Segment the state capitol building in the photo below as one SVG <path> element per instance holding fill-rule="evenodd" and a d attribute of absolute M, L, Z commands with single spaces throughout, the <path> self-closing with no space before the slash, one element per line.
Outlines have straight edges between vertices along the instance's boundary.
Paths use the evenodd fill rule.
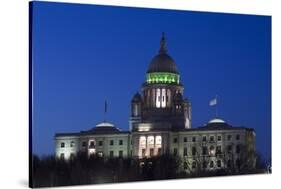
<path fill-rule="evenodd" d="M 105 158 L 116 157 L 124 158 L 128 157 L 141 159 L 168 154 L 179 157 L 182 162 L 180 166 L 182 170 L 191 171 L 199 167 L 210 170 L 214 170 L 231 167 L 238 168 L 244 164 L 250 167 L 255 167 L 255 131 L 250 128 L 234 126 L 217 117 L 211 120 L 204 125 L 196 128 L 192 128 L 192 108 L 191 103 L 187 98 L 183 96 L 184 87 L 181 82 L 180 75 L 175 62 L 172 57 L 168 55 L 164 33 L 160 42 L 160 48 L 158 54 L 151 60 L 146 73 L 146 79 L 141 88 L 141 93 L 134 94 L 131 100 L 131 111 L 129 119 L 129 130 L 125 131 L 121 130 L 111 123 L 105 121 L 86 131 L 82 131 L 75 133 L 56 133 L 55 137 L 56 147 L 56 157 L 68 160 L 80 152 L 88 153 L 88 155 L 95 154 Z"/>

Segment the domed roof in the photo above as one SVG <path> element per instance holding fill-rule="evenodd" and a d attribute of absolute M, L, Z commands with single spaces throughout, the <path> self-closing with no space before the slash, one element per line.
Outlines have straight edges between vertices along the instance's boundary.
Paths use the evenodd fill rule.
<path fill-rule="evenodd" d="M 135 94 L 132 99 L 131 101 L 134 102 L 141 102 L 142 98 L 141 100 L 141 96 L 138 92 L 136 93 Z"/>
<path fill-rule="evenodd" d="M 208 123 L 225 123 L 225 121 L 219 118 L 213 118 L 215 119 L 211 119 Z"/>
<path fill-rule="evenodd" d="M 159 54 L 154 57 L 150 63 L 147 73 L 160 72 L 165 72 L 174 73 L 178 74 L 178 72 L 176 64 L 174 60 L 167 54 L 166 43 L 164 33 L 163 34 L 161 40 Z"/>

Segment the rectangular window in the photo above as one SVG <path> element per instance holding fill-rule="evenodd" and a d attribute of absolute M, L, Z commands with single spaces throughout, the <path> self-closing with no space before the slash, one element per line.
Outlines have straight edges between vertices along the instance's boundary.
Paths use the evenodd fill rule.
<path fill-rule="evenodd" d="M 119 151 L 119 157 L 123 157 L 123 151 Z"/>
<path fill-rule="evenodd" d="M 174 138 L 174 143 L 177 143 L 178 142 L 178 138 Z"/>
<path fill-rule="evenodd" d="M 109 154 L 111 158 L 114 156 L 114 151 L 110 151 L 110 154 Z"/>
<path fill-rule="evenodd" d="M 178 152 L 177 148 L 174 148 L 174 153 L 173 151 L 174 156 L 177 156 Z"/>
<path fill-rule="evenodd" d="M 142 157 L 146 157 L 145 156 L 146 149 L 142 149 Z"/>
<path fill-rule="evenodd" d="M 119 140 L 119 145 L 123 145 L 123 140 Z"/>
<path fill-rule="evenodd" d="M 218 154 L 222 154 L 222 150 L 221 146 L 217 146 L 216 149 L 216 153 Z"/>
<path fill-rule="evenodd" d="M 187 142 L 187 137 L 184 137 L 184 142 Z"/>
<path fill-rule="evenodd" d="M 228 135 L 227 138 L 229 142 L 232 138 L 232 135 Z"/>
<path fill-rule="evenodd" d="M 192 147 L 192 155 L 195 156 L 196 154 L 196 148 L 194 147 Z"/>
<path fill-rule="evenodd" d="M 113 146 L 114 144 L 114 140 L 110 140 L 110 145 Z"/>
<path fill-rule="evenodd" d="M 184 151 L 184 156 L 187 156 L 187 148 L 185 146 Z"/>
<path fill-rule="evenodd" d="M 65 143 L 63 141 L 61 144 L 61 148 L 64 148 L 65 147 Z"/>
<path fill-rule="evenodd" d="M 228 145 L 227 148 L 228 153 L 231 153 L 232 151 L 232 146 L 230 145 Z"/>
<path fill-rule="evenodd" d="M 64 153 L 61 153 L 60 155 L 60 159 L 64 159 L 65 155 L 64 157 Z"/>
<path fill-rule="evenodd" d="M 219 136 L 221 135 L 217 136 L 217 140 L 220 141 L 221 141 L 221 136 Z"/>
<path fill-rule="evenodd" d="M 150 157 L 152 157 L 154 153 L 154 149 L 152 147 L 150 150 Z"/>
<path fill-rule="evenodd" d="M 74 147 L 75 143 L 76 142 L 72 141 L 71 140 L 70 147 Z"/>
<path fill-rule="evenodd" d="M 214 142 L 214 136 L 210 136 L 210 142 Z"/>
<path fill-rule="evenodd" d="M 82 147 L 86 147 L 87 144 L 84 140 L 82 143 Z"/>
<path fill-rule="evenodd" d="M 94 148 L 95 146 L 95 145 L 94 141 L 91 141 L 90 144 L 90 148 Z"/>
<path fill-rule="evenodd" d="M 238 135 L 240 134 L 236 135 L 236 140 L 240 140 L 240 135 Z"/>
<path fill-rule="evenodd" d="M 203 136 L 202 141 L 205 142 L 207 141 L 207 137 L 205 136 Z"/>
<path fill-rule="evenodd" d="M 196 142 L 196 137 L 192 137 L 192 142 Z"/>
<path fill-rule="evenodd" d="M 99 146 L 102 146 L 103 145 L 103 141 L 99 141 Z"/>
<path fill-rule="evenodd" d="M 236 153 L 239 154 L 240 152 L 240 146 L 238 144 L 236 147 Z"/>
<path fill-rule="evenodd" d="M 157 154 L 160 155 L 161 155 L 161 148 L 158 148 L 158 150 Z"/>

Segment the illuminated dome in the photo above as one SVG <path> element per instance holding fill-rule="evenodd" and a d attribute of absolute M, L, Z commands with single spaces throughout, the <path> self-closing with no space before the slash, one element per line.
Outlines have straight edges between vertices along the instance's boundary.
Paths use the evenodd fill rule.
<path fill-rule="evenodd" d="M 165 37 L 163 32 L 160 45 L 160 49 L 158 55 L 155 56 L 151 61 L 147 71 L 147 83 L 174 83 L 179 84 L 180 80 L 180 78 L 175 61 L 167 54 L 166 43 Z"/>
<path fill-rule="evenodd" d="M 221 119 L 217 118 L 215 118 L 211 120 L 207 123 L 225 123 L 225 121 Z"/>

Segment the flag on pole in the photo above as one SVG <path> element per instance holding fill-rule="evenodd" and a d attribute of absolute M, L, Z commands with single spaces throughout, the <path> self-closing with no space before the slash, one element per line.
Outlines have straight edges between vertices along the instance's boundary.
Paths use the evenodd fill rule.
<path fill-rule="evenodd" d="M 217 97 L 213 98 L 215 99 L 210 100 L 209 105 L 209 106 L 213 106 L 217 104 Z"/>

